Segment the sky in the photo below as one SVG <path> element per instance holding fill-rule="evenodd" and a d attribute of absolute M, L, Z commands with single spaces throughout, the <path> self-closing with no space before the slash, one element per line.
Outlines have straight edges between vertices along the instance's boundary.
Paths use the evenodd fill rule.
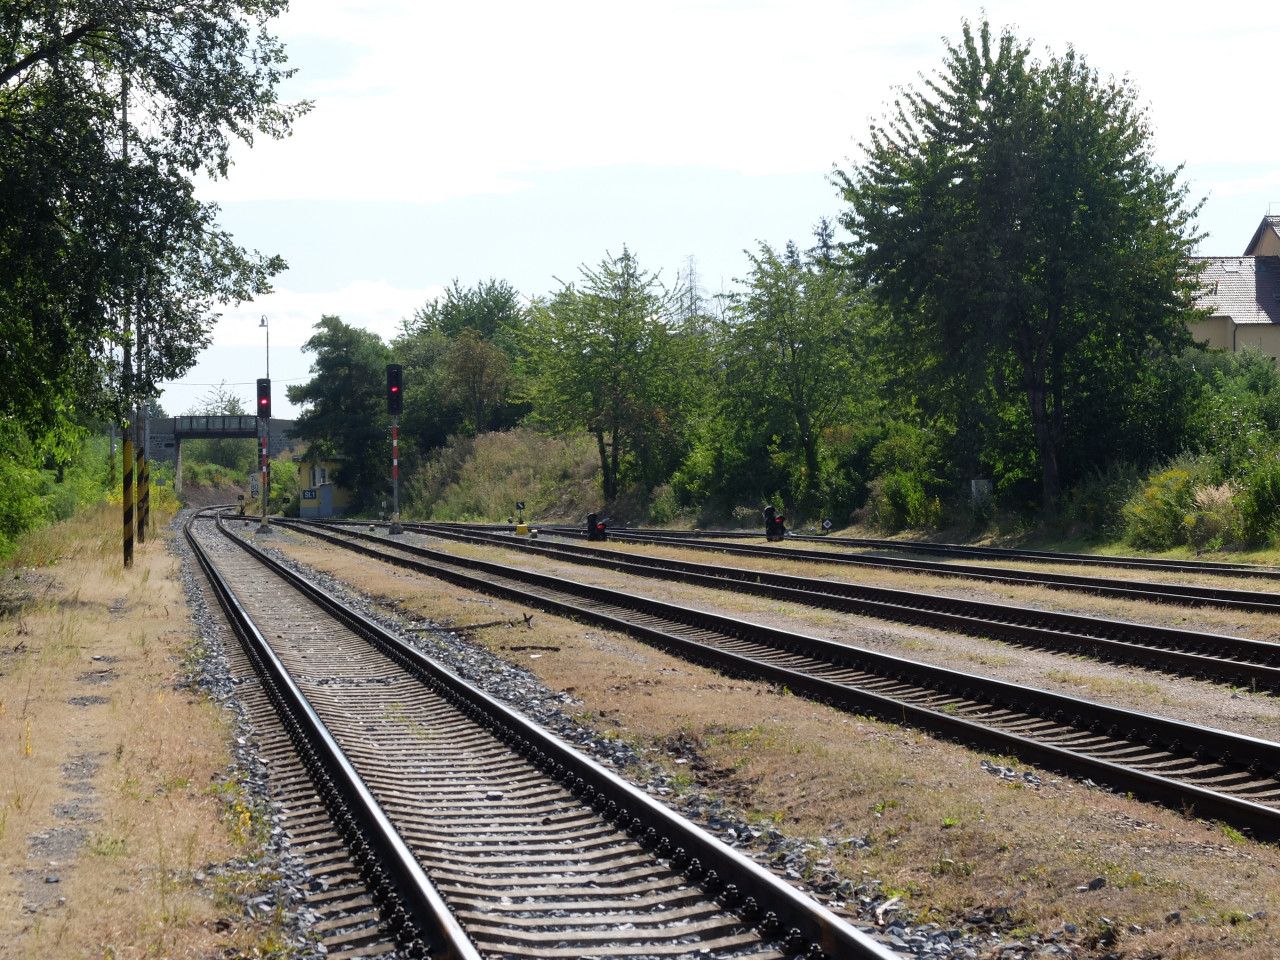
<path fill-rule="evenodd" d="M 1280 214 L 1280 134 L 1271 87 L 1280 43 L 1280 4 L 1249 0 L 1221 8 L 1172 0 L 953 3 L 942 0 L 651 0 L 647 2 L 436 2 L 417 0 L 299 0 L 274 26 L 298 72 L 283 88 L 284 99 L 315 102 L 289 139 L 238 148 L 229 178 L 199 184 L 200 196 L 221 206 L 220 221 L 245 247 L 282 255 L 289 264 L 267 296 L 222 310 L 210 348 L 180 381 L 165 385 L 161 403 L 170 414 L 186 412 L 221 382 L 252 406 L 253 379 L 266 374 L 264 316 L 268 318 L 274 414 L 296 416 L 283 388 L 308 379 L 310 357 L 300 349 L 321 316 L 330 313 L 391 340 L 403 319 L 457 278 L 465 286 L 490 277 L 507 280 L 527 297 L 544 295 L 625 244 L 668 282 L 693 259 L 702 288 L 713 294 L 732 288 L 758 243 L 806 242 L 818 220 L 841 212 L 831 170 L 857 162 L 859 142 L 900 89 L 935 71 L 965 17 L 1010 27 L 1039 52 L 1075 48 L 1103 75 L 1128 76 L 1150 113 L 1157 158 L 1167 168 L 1179 165 L 1195 199 L 1203 197 L 1201 254 L 1240 254 L 1267 209 Z"/>

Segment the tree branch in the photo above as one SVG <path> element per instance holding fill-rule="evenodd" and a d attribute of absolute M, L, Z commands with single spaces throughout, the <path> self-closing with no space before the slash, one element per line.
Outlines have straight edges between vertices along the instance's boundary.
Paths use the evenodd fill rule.
<path fill-rule="evenodd" d="M 105 25 L 100 23 L 92 22 L 82 25 L 29 54 L 14 64 L 0 71 L 0 86 L 5 85 L 16 76 L 35 64 L 48 59 L 60 51 L 77 43 L 82 39 Z"/>

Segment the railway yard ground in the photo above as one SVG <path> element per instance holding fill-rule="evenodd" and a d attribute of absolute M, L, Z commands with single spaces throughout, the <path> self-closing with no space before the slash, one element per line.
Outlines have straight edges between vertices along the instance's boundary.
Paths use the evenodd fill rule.
<path fill-rule="evenodd" d="M 103 508 L 30 536 L 0 582 L 0 896 L 0 956 L 18 958 L 199 958 L 225 955 L 270 956 L 285 942 L 278 912 L 245 907 L 270 895 L 276 872 L 261 847 L 270 828 L 265 811 L 244 783 L 245 769 L 235 762 L 236 745 L 230 713 L 187 683 L 201 652 L 171 535 L 156 536 L 138 550 L 134 570 L 120 571 L 118 509 Z"/>
<path fill-rule="evenodd" d="M 1202 821 L 1103 786 L 792 694 L 787 689 L 697 665 L 618 632 L 475 591 L 334 547 L 300 531 L 278 528 L 256 542 L 407 636 L 485 690 L 533 717 L 695 822 L 801 887 L 907 957 L 1268 958 L 1280 954 L 1280 850 L 1224 823 Z M 118 571 L 115 514 L 104 510 L 42 533 L 6 568 L 0 595 L 0 957 L 309 957 L 273 847 L 281 832 L 257 784 L 256 741 L 229 685 L 196 684 L 209 651 L 210 618 L 187 606 L 206 587 L 179 558 L 188 548 L 173 528 L 148 542 L 131 573 Z M 1007 681 L 1272 740 L 1280 740 L 1280 705 L 1266 692 L 966 635 L 571 563 L 557 558 L 407 533 L 402 542 L 635 593 Z M 1277 642 L 1276 614 L 1137 601 L 915 573 L 751 557 L 717 557 L 673 545 L 608 544 L 617 551 L 1117 618 Z M 1131 579 L 1239 587 L 1227 577 L 1130 572 Z"/>

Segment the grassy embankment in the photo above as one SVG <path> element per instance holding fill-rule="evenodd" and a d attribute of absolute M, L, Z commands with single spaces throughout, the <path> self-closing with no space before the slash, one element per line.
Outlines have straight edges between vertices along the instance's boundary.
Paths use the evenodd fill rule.
<path fill-rule="evenodd" d="M 179 687 L 186 663 L 199 654 L 168 532 L 160 526 L 127 572 L 120 567 L 119 505 L 104 504 L 20 538 L 0 582 L 0 916 L 0 955 L 18 957 L 205 957 L 225 949 L 235 956 L 281 956 L 278 922 L 244 921 L 238 896 L 263 889 L 271 878 L 251 866 L 266 834 L 260 815 L 229 771 L 229 718 L 213 702 Z M 172 516 L 173 504 L 160 503 L 156 518 L 161 525 Z"/>

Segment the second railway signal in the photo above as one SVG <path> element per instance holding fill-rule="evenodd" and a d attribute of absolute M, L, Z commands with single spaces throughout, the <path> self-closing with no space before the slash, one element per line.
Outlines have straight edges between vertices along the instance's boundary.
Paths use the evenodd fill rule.
<path fill-rule="evenodd" d="M 387 397 L 388 413 L 394 417 L 398 417 L 403 411 L 403 370 L 401 365 L 395 364 L 390 364 L 386 366 L 387 386 Z"/>
<path fill-rule="evenodd" d="M 269 529 L 267 520 L 269 479 L 269 422 L 271 415 L 271 382 L 269 378 L 258 378 L 257 383 L 257 413 L 259 426 L 260 448 L 260 473 L 261 517 L 259 531 L 264 533 Z"/>
<path fill-rule="evenodd" d="M 260 377 L 257 381 L 257 416 L 261 418 L 270 418 L 271 414 L 271 383 L 270 379 Z"/>

